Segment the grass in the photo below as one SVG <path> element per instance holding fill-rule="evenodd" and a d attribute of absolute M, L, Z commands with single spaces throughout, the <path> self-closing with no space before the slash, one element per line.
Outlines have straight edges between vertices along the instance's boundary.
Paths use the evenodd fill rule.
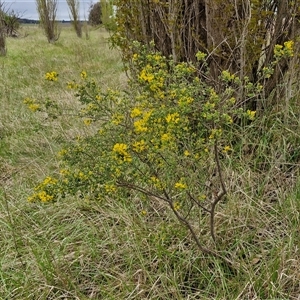
<path fill-rule="evenodd" d="M 59 164 L 57 153 L 65 143 L 74 139 L 83 129 L 82 122 L 72 115 L 78 105 L 72 93 L 65 88 L 66 82 L 79 78 L 80 71 L 84 70 L 105 88 L 109 87 L 124 88 L 126 84 L 118 51 L 110 49 L 106 39 L 108 35 L 103 29 L 91 30 L 88 39 L 78 39 L 70 27 L 64 27 L 59 42 L 50 45 L 37 26 L 23 26 L 23 37 L 7 40 L 7 57 L 0 57 L 0 96 L 1 100 L 0 121 L 0 238 L 1 242 L 0 273 L 0 299 L 227 299 L 299 299 L 300 275 L 298 268 L 300 264 L 299 240 L 300 183 L 297 179 L 299 159 L 299 121 L 294 113 L 297 101 L 291 107 L 288 121 L 282 122 L 279 114 L 270 112 L 271 116 L 256 121 L 237 141 L 236 150 L 229 164 L 223 167 L 228 190 L 227 200 L 217 208 L 216 223 L 217 243 L 221 249 L 227 249 L 228 256 L 242 263 L 244 269 L 235 273 L 216 259 L 199 253 L 191 237 L 164 206 L 157 207 L 144 216 L 140 214 L 142 200 L 137 197 L 115 201 L 85 202 L 71 198 L 48 205 L 28 203 L 26 199 L 34 185 L 45 176 L 57 172 Z M 55 99 L 68 113 L 55 120 L 45 113 L 33 113 L 22 103 L 25 97 L 37 99 Z M 56 70 L 59 74 L 59 82 L 45 82 L 44 74 Z M 203 239 L 213 246 L 208 233 L 202 232 Z"/>

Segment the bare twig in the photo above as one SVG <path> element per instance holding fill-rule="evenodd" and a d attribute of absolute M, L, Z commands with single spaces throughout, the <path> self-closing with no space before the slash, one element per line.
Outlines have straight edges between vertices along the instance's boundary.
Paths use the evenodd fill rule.
<path fill-rule="evenodd" d="M 210 217 L 210 229 L 211 235 L 214 241 L 216 240 L 215 236 L 214 223 L 215 212 L 216 206 L 221 200 L 226 193 L 227 193 L 224 181 L 223 179 L 221 167 L 219 158 L 217 144 L 217 140 L 214 145 L 214 147 L 215 161 L 217 166 L 217 170 L 221 186 L 221 190 L 211 204 Z"/>

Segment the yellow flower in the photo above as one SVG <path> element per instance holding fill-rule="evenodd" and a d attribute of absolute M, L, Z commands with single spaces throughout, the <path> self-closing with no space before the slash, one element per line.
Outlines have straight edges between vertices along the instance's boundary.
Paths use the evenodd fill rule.
<path fill-rule="evenodd" d="M 186 189 L 187 187 L 187 185 L 186 184 L 181 182 L 181 181 L 177 182 L 176 182 L 174 186 L 176 189 Z"/>
<path fill-rule="evenodd" d="M 156 177 L 156 176 L 151 176 L 150 178 L 152 184 L 153 182 L 154 187 L 160 190 L 161 190 L 165 187 L 164 186 L 159 179 L 159 178 Z"/>
<path fill-rule="evenodd" d="M 37 196 L 38 199 L 43 202 L 48 202 L 52 200 L 53 200 L 54 197 L 53 196 L 46 193 L 46 191 L 42 191 L 38 193 Z"/>
<path fill-rule="evenodd" d="M 39 110 L 40 109 L 40 105 L 38 104 L 33 103 L 29 105 L 28 104 L 28 108 L 32 111 L 35 112 Z"/>
<path fill-rule="evenodd" d="M 179 114 L 176 112 L 172 114 L 168 114 L 166 118 L 167 123 L 174 123 L 176 124 L 180 121 Z"/>
<path fill-rule="evenodd" d="M 249 120 L 254 120 L 255 119 L 256 111 L 247 110 L 246 114 L 247 114 Z"/>
<path fill-rule="evenodd" d="M 170 133 L 166 133 L 161 136 L 161 141 L 164 142 L 170 141 L 172 139 L 172 135 L 171 137 Z"/>
<path fill-rule="evenodd" d="M 146 148 L 146 144 L 144 140 L 140 140 L 142 141 L 138 141 L 134 143 L 133 142 L 132 148 L 133 146 L 133 151 L 137 152 L 138 153 L 139 153 L 145 150 Z"/>
<path fill-rule="evenodd" d="M 106 192 L 108 193 L 112 193 L 116 191 L 116 186 L 112 184 L 105 184 L 105 186 L 104 187 Z"/>
<path fill-rule="evenodd" d="M 124 119 L 124 116 L 120 114 L 114 114 L 113 116 L 112 123 L 116 125 L 117 125 L 121 124 Z"/>
<path fill-rule="evenodd" d="M 86 126 L 87 126 L 91 125 L 92 121 L 92 119 L 84 119 L 83 121 Z"/>
<path fill-rule="evenodd" d="M 136 133 L 139 133 L 148 131 L 148 127 L 146 125 L 145 127 L 145 122 L 142 118 L 141 120 L 135 121 L 133 125 L 134 125 L 134 129 Z"/>
<path fill-rule="evenodd" d="M 69 175 L 70 174 L 69 170 L 65 169 L 61 169 L 60 172 L 61 175 L 64 176 Z"/>
<path fill-rule="evenodd" d="M 123 153 L 127 151 L 128 146 L 126 144 L 120 143 L 116 143 L 113 148 L 113 151 L 119 153 Z"/>
<path fill-rule="evenodd" d="M 222 129 L 213 129 L 212 128 L 211 133 L 209 137 L 209 139 L 212 139 L 221 137 L 222 133 Z"/>
<path fill-rule="evenodd" d="M 145 81 L 149 83 L 154 80 L 154 75 L 150 72 L 152 71 L 152 67 L 149 65 L 147 65 L 141 72 L 139 76 L 139 80 L 140 79 L 143 81 Z"/>
<path fill-rule="evenodd" d="M 76 81 L 72 81 L 67 83 L 67 88 L 70 89 L 76 89 L 78 86 L 79 85 L 74 82 Z"/>
<path fill-rule="evenodd" d="M 173 207 L 175 211 L 178 211 L 181 207 L 180 203 L 177 201 L 173 203 Z"/>
<path fill-rule="evenodd" d="M 222 152 L 227 153 L 227 152 L 232 150 L 230 146 L 226 145 L 228 146 L 225 146 Z"/>
<path fill-rule="evenodd" d="M 65 149 L 63 149 L 59 151 L 57 155 L 60 157 L 63 157 L 66 153 L 67 155 L 67 150 Z"/>
<path fill-rule="evenodd" d="M 52 184 L 56 184 L 57 182 L 57 180 L 56 179 L 49 176 L 47 177 L 46 177 L 42 183 L 44 186 L 47 185 Z"/>
<path fill-rule="evenodd" d="M 294 54 L 294 41 L 288 41 L 284 43 L 284 54 L 288 57 L 292 57 Z"/>
<path fill-rule="evenodd" d="M 116 143 L 113 148 L 113 153 L 114 151 L 117 155 L 117 157 L 116 158 L 121 160 L 122 161 L 127 162 L 131 162 L 132 160 L 131 156 L 130 155 L 127 151 L 128 147 L 126 144 L 120 143 Z"/>
<path fill-rule="evenodd" d="M 58 73 L 54 71 L 50 72 L 47 72 L 45 75 L 45 79 L 49 81 L 57 81 L 58 79 Z"/>
<path fill-rule="evenodd" d="M 82 79 L 86 79 L 87 77 L 87 72 L 86 71 L 82 71 L 80 74 L 80 75 Z"/>
<path fill-rule="evenodd" d="M 190 152 L 187 150 L 184 151 L 184 156 L 187 156 L 185 157 L 190 156 Z"/>
<path fill-rule="evenodd" d="M 133 109 L 132 110 L 130 114 L 131 118 L 134 118 L 140 116 L 142 113 L 142 111 L 138 108 L 137 107 Z"/>

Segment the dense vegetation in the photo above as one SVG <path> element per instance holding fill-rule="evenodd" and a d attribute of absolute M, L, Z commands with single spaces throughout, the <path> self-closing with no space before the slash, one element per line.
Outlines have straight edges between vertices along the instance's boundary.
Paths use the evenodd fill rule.
<path fill-rule="evenodd" d="M 30 33 L 25 40 L 8 40 L 9 54 L 3 61 L 3 92 L 5 109 L 2 120 L 7 116 L 8 122 L 1 124 L 1 194 L 2 199 L 1 220 L 4 225 L 0 238 L 5 242 L 0 295 L 6 298 L 81 299 L 262 299 L 274 298 L 295 299 L 299 296 L 299 203 L 300 187 L 297 179 L 299 159 L 299 121 L 297 109 L 299 103 L 294 74 L 290 69 L 297 64 L 297 39 L 288 34 L 268 46 L 265 60 L 256 71 L 260 78 L 247 75 L 248 65 L 244 64 L 243 72 L 236 72 L 237 64 L 225 65 L 231 52 L 238 61 L 245 45 L 238 41 L 239 48 L 233 46 L 234 38 L 228 40 L 223 50 L 224 64 L 218 63 L 218 55 L 202 42 L 191 46 L 189 55 L 181 57 L 180 47 L 172 44 L 173 34 L 178 36 L 177 27 L 167 18 L 192 13 L 189 0 L 182 6 L 167 7 L 162 0 L 140 7 L 136 1 L 119 1 L 118 30 L 111 40 L 120 47 L 128 78 L 121 73 L 121 62 L 117 53 L 108 48 L 103 31 L 91 31 L 89 40 L 74 39 L 69 28 L 63 28 L 61 41 L 46 46 L 35 27 L 24 27 Z M 166 21 L 171 26 L 153 27 L 153 16 L 147 16 L 154 6 L 162 23 Z M 138 27 L 126 27 L 138 17 L 150 20 L 150 27 L 145 23 L 134 23 Z M 170 50 L 160 45 L 161 39 L 170 39 Z M 282 102 L 277 99 L 283 86 L 287 87 Z M 269 6 L 267 20 L 277 18 Z M 254 20 L 249 19 L 249 31 L 258 16 L 252 13 Z M 268 81 L 277 82 L 270 91 Z M 17 73 L 20 81 L 9 80 Z M 30 47 L 25 57 L 21 50 Z M 280 17 L 283 5 L 276 9 Z M 264 49 L 258 37 L 258 49 Z M 228 6 L 230 16 L 235 6 Z M 32 45 L 31 38 L 39 44 Z"/>
<path fill-rule="evenodd" d="M 100 2 L 98 2 L 93 4 L 92 4 L 89 11 L 89 16 L 88 18 L 89 24 L 93 26 L 102 24 L 101 11 L 101 6 Z"/>

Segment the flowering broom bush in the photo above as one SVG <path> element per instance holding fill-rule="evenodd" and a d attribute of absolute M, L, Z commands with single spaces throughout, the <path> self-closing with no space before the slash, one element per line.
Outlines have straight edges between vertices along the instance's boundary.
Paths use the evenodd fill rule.
<path fill-rule="evenodd" d="M 251 120 L 255 119 L 255 110 L 236 108 L 235 89 L 240 83 L 238 78 L 226 71 L 222 73 L 223 85 L 218 92 L 200 79 L 199 72 L 195 66 L 185 62 L 175 63 L 154 50 L 150 51 L 136 42 L 131 64 L 133 70 L 127 91 L 121 92 L 109 89 L 104 91 L 83 71 L 79 82 L 72 81 L 67 84 L 68 88 L 73 89 L 82 106 L 79 114 L 83 121 L 84 126 L 92 126 L 98 128 L 97 133 L 80 137 L 72 144 L 61 150 L 59 154 L 63 162 L 58 178 L 48 177 L 36 187 L 29 200 L 47 202 L 73 195 L 86 199 L 98 201 L 108 198 L 128 197 L 128 190 L 167 203 L 178 219 L 189 229 L 199 248 L 204 252 L 219 256 L 216 252 L 205 247 L 200 241 L 197 228 L 193 227 L 191 221 L 200 218 L 199 210 L 206 212 L 210 218 L 209 226 L 212 238 L 215 239 L 214 226 L 214 217 L 216 205 L 226 195 L 226 187 L 222 175 L 222 162 L 231 156 L 232 151 L 231 136 L 234 119 Z M 249 81 L 245 80 L 249 96 L 261 90 L 262 86 L 253 86 Z M 24 101 L 33 110 L 39 110 L 42 105 L 28 100 Z M 205 54 L 197 53 L 198 60 L 205 60 Z M 216 175 L 213 183 L 207 184 L 214 173 Z M 141 213 L 146 214 L 146 208 Z"/>

